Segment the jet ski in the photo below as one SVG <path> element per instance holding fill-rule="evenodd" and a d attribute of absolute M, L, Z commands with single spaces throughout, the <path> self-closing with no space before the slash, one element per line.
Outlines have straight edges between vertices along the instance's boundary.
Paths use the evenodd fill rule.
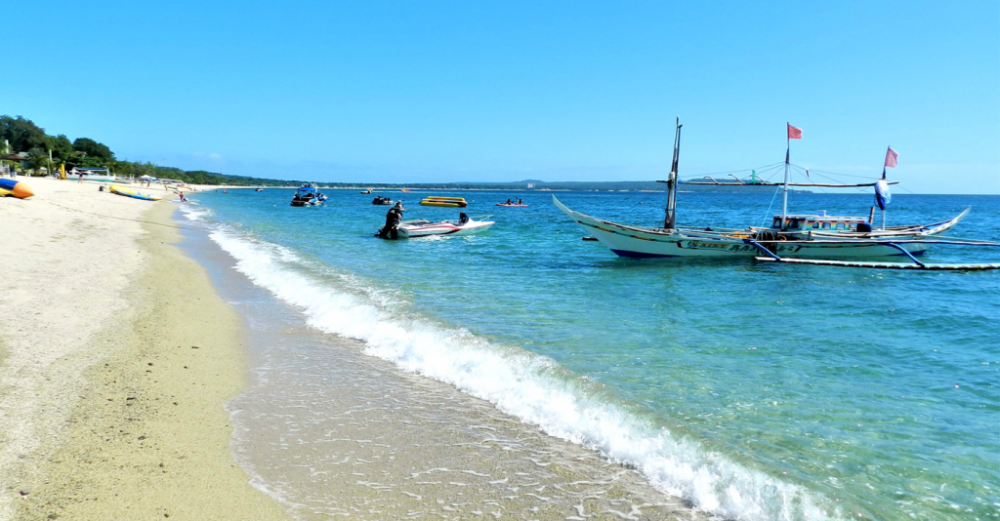
<path fill-rule="evenodd" d="M 317 206 L 322 205 L 326 198 L 325 194 L 320 193 L 315 185 L 305 184 L 298 188 L 291 202 L 291 206 L 299 207 L 308 206 Z"/>

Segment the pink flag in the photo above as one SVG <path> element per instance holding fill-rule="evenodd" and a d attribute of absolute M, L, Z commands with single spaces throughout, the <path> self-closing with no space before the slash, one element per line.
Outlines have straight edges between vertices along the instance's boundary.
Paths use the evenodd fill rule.
<path fill-rule="evenodd" d="M 791 125 L 787 123 L 788 139 L 802 139 L 802 130 Z"/>
<path fill-rule="evenodd" d="M 897 163 L 898 153 L 893 151 L 890 146 L 887 150 L 885 161 L 885 167 L 896 167 Z"/>

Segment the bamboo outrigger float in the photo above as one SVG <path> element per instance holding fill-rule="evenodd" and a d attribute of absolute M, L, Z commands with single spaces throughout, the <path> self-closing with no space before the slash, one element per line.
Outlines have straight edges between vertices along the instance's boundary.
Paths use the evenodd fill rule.
<path fill-rule="evenodd" d="M 757 262 L 779 262 L 793 264 L 807 264 L 825 266 L 848 267 L 883 269 L 916 270 L 941 271 L 976 271 L 1000 269 L 1000 263 L 966 264 L 950 264 L 898 263 L 845 261 L 798 259 L 780 259 L 768 257 L 754 257 Z"/>
<path fill-rule="evenodd" d="M 997 247 L 997 243 L 939 236 L 960 222 L 969 213 L 969 207 L 952 219 L 923 225 L 885 226 L 885 208 L 890 199 L 888 185 L 897 183 L 886 181 L 884 169 L 882 179 L 874 183 L 839 185 L 824 183 L 789 183 L 789 149 L 786 153 L 784 182 L 773 186 L 783 186 L 783 201 L 781 215 L 775 215 L 770 227 L 751 227 L 744 229 L 722 229 L 682 227 L 676 225 L 676 202 L 681 124 L 677 119 L 672 166 L 667 180 L 668 192 L 665 220 L 662 227 L 639 227 L 620 224 L 592 217 L 569 209 L 553 196 L 554 204 L 592 236 L 619 256 L 638 258 L 752 258 L 764 262 L 833 266 L 923 270 L 977 270 L 1000 269 L 1000 264 L 929 264 L 916 259 L 934 245 Z M 874 206 L 868 218 L 849 216 L 832 216 L 822 212 L 815 214 L 788 214 L 788 186 L 858 187 L 873 186 L 876 192 L 876 201 L 882 212 L 882 226 L 873 229 Z M 873 258 L 896 257 L 905 257 L 911 263 L 871 262 Z M 895 167 L 897 154 L 889 148 L 887 152 L 885 167 Z M 801 139 L 801 131 L 788 124 L 788 139 Z"/>

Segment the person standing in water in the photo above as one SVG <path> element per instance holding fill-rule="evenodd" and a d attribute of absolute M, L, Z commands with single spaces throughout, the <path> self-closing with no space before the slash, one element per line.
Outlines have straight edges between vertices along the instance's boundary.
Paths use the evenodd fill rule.
<path fill-rule="evenodd" d="M 398 239 L 398 227 L 402 220 L 404 208 L 403 209 L 402 201 L 397 201 L 393 207 L 387 212 L 385 225 L 380 232 L 379 237 L 386 239 Z"/>

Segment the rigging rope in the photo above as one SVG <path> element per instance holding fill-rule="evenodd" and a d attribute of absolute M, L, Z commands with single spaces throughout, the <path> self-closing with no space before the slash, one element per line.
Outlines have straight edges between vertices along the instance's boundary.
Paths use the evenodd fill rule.
<path fill-rule="evenodd" d="M 766 227 L 767 221 L 771 216 L 771 209 L 777 194 L 782 187 L 778 186 L 775 190 L 770 203 L 764 217 L 761 227 Z"/>

